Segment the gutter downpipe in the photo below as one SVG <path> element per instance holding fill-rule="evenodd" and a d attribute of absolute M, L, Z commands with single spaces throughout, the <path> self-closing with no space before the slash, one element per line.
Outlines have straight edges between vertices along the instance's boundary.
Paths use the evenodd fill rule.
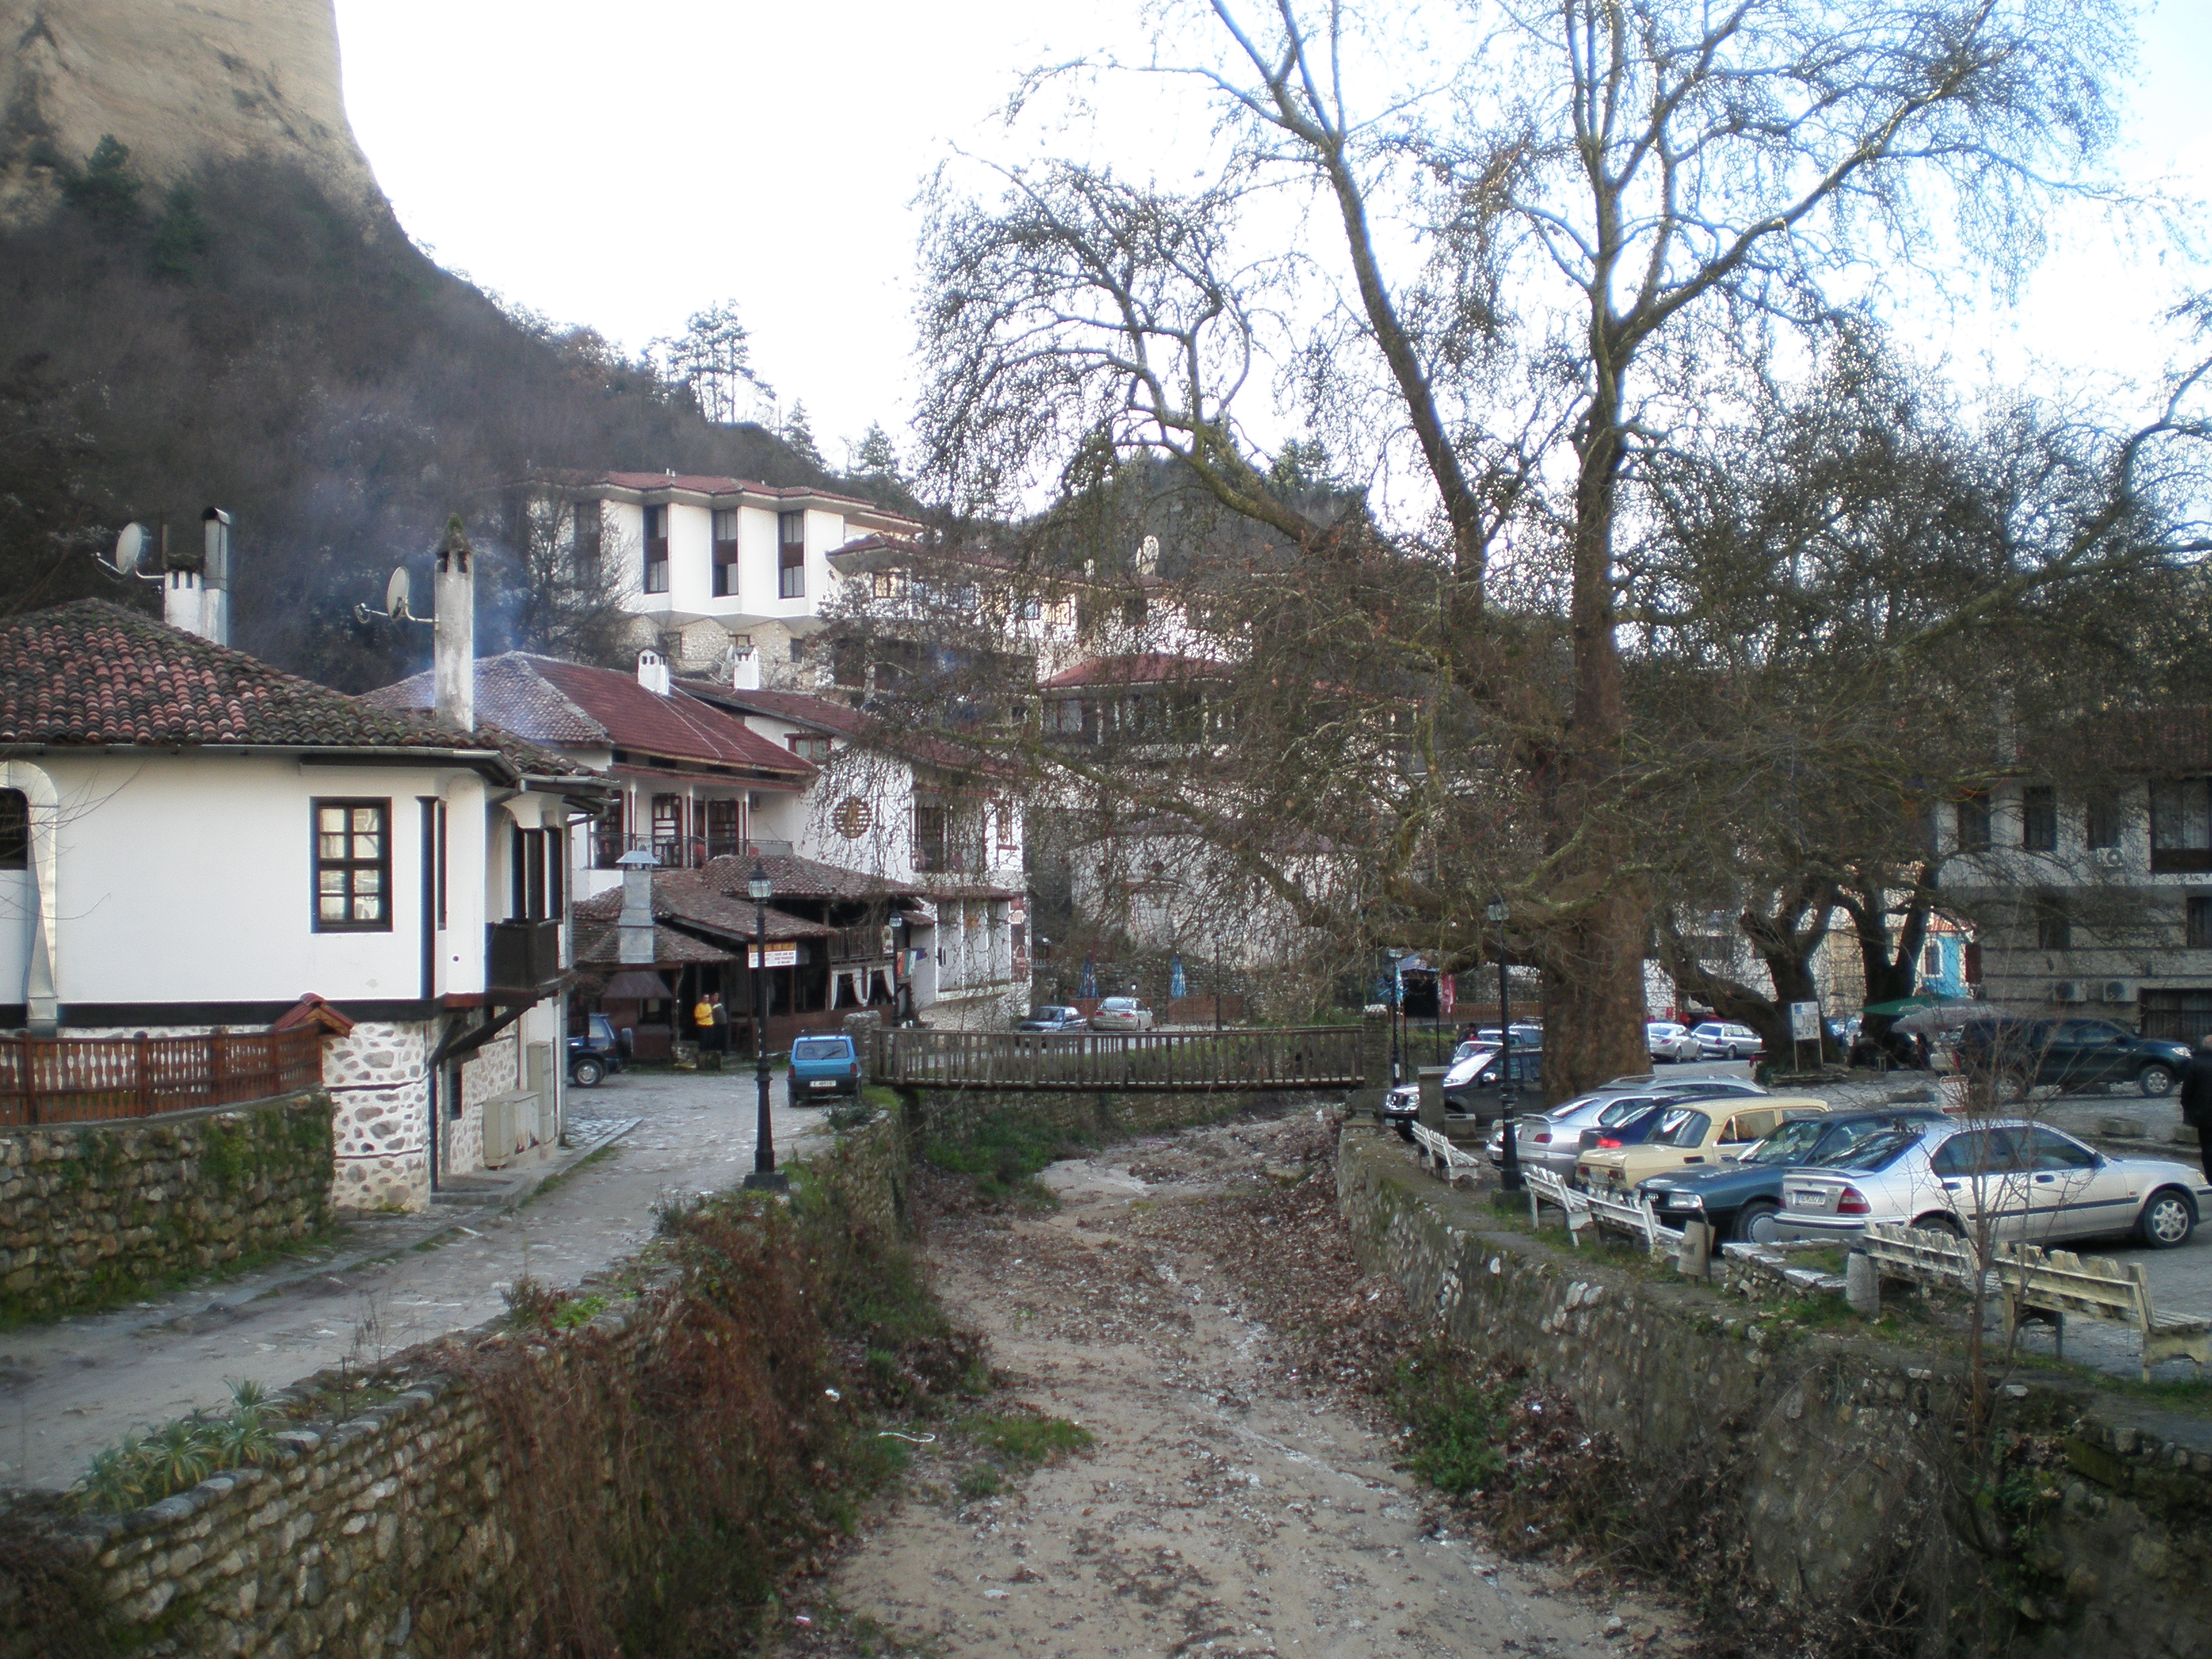
<path fill-rule="evenodd" d="M 440 803 L 436 796 L 418 796 L 422 848 L 420 860 L 421 996 L 427 1004 L 435 999 L 436 846 L 436 817 Z M 429 1187 L 434 1196 L 440 1189 L 438 1070 L 435 1054 L 426 1064 L 426 1093 L 428 1117 L 427 1125 Z"/>
<path fill-rule="evenodd" d="M 40 768 L 21 761 L 0 761 L 0 787 L 20 790 L 26 799 L 32 923 L 24 988 L 27 1030 L 34 1037 L 52 1037 L 58 1032 L 57 902 L 58 809 L 58 793 L 51 776 Z"/>

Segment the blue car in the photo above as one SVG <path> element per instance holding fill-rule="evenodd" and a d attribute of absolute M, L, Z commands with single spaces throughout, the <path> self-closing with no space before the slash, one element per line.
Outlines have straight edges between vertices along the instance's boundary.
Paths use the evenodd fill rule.
<path fill-rule="evenodd" d="M 1650 1198 L 1661 1220 L 1675 1228 L 1690 1220 L 1706 1221 L 1718 1238 L 1752 1243 L 1769 1242 L 1769 1225 L 1782 1209 L 1783 1178 L 1786 1169 L 1840 1164 L 1875 1136 L 1898 1128 L 1942 1120 L 1945 1115 L 1934 1107 L 1894 1107 L 1790 1121 L 1735 1162 L 1707 1170 L 1673 1171 L 1645 1179 L 1638 1190 Z"/>
<path fill-rule="evenodd" d="M 804 1036 L 794 1041 L 788 1068 L 789 1102 L 795 1106 L 807 1101 L 837 1096 L 857 1097 L 860 1087 L 863 1068 L 854 1040 L 848 1034 Z"/>

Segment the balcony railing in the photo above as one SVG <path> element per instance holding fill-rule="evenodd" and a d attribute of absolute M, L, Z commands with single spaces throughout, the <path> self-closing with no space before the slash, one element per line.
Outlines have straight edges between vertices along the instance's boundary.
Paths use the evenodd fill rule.
<path fill-rule="evenodd" d="M 711 859 L 727 856 L 789 856 L 794 852 L 791 842 L 781 840 L 744 839 L 731 836 L 682 839 L 651 839 L 603 831 L 594 835 L 594 868 L 610 870 L 619 868 L 619 860 L 628 852 L 643 848 L 653 852 L 662 868 L 699 868 Z"/>
<path fill-rule="evenodd" d="M 509 921 L 487 926 L 487 988 L 493 992 L 544 995 L 558 982 L 562 974 L 559 961 L 559 922 L 549 921 Z"/>
<path fill-rule="evenodd" d="M 881 960 L 890 955 L 884 940 L 885 929 L 879 925 L 839 928 L 830 940 L 830 960 L 834 963 L 846 963 Z"/>

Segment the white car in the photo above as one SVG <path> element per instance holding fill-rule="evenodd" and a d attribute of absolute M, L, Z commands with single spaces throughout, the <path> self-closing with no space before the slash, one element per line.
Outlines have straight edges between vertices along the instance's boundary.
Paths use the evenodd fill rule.
<path fill-rule="evenodd" d="M 1698 1042 L 1700 1058 L 1736 1060 L 1759 1055 L 1763 1052 L 1763 1040 L 1749 1027 L 1739 1024 L 1715 1021 L 1704 1023 L 1695 1027 L 1692 1034 Z"/>
<path fill-rule="evenodd" d="M 1678 1062 L 1702 1058 L 1701 1044 L 1687 1027 L 1677 1022 L 1665 1021 L 1647 1021 L 1647 1048 L 1650 1057 L 1654 1062 L 1665 1061 Z"/>
<path fill-rule="evenodd" d="M 2044 1244 L 2085 1237 L 2131 1235 L 2151 1248 L 2172 1249 L 2188 1242 L 2212 1190 L 2198 1170 L 2172 1161 L 2111 1157 L 2045 1125 L 2016 1121 L 1961 1123 L 1946 1121 L 1869 1139 L 1848 1166 L 1786 1170 L 1783 1179 L 1783 1208 L 1773 1226 L 1777 1238 L 1846 1242 L 1874 1222 L 1934 1229 L 1964 1237 Z"/>
<path fill-rule="evenodd" d="M 1089 1021 L 1091 1030 L 1097 1032 L 1148 1032 L 1153 1030 L 1154 1018 L 1152 1011 L 1143 1006 L 1136 998 L 1113 997 L 1103 1000 Z"/>

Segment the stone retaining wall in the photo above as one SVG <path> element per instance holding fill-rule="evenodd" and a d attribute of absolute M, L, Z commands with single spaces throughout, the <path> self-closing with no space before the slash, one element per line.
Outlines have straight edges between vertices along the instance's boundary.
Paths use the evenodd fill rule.
<path fill-rule="evenodd" d="M 1576 1252 L 1502 1224 L 1497 1214 L 1419 1170 L 1396 1139 L 1355 1124 L 1341 1137 L 1338 1168 L 1340 1204 L 1364 1263 L 1397 1279 L 1416 1307 L 1434 1310 L 1450 1340 L 1481 1354 L 1518 1363 L 1571 1395 L 1587 1423 L 1613 1433 L 1645 1472 L 1675 1471 L 1687 1491 L 1715 1480 L 1747 1537 L 1757 1576 L 1788 1598 L 1844 1598 L 1884 1571 L 1929 1571 L 1952 1468 L 1956 1388 L 1942 1366 L 1923 1357 L 1833 1336 L 1778 1334 L 1771 1310 L 1674 1282 L 1590 1243 Z M 2019 1615 L 2014 1651 L 2056 1656 L 2095 1651 L 2152 1656 L 2203 1654 L 2212 1612 L 2212 1423 L 2080 1390 L 2014 1384 L 2006 1407 L 2024 1427 L 2063 1437 L 2068 1467 L 2027 1496 L 2019 1556 L 1992 1569 L 2008 1606 L 1996 1608 L 2001 1625 Z M 1931 1597 L 1949 1594 L 1949 1580 L 1921 1587 Z"/>
<path fill-rule="evenodd" d="M 210 1269 L 261 1250 L 299 1243 L 328 1227 L 333 1153 L 331 1100 L 318 1089 L 268 1102 L 129 1120 L 0 1129 L 0 1319 L 42 1318 L 107 1303 L 181 1273 Z"/>
<path fill-rule="evenodd" d="M 268 1659 L 318 1654 L 441 1659 L 532 1650 L 524 1617 L 544 1587 L 518 1581 L 510 1518 L 503 1512 L 494 1421 L 469 1382 L 440 1369 L 449 1364 L 434 1346 L 401 1356 L 368 1380 L 394 1379 L 380 1403 L 347 1420 L 283 1432 L 265 1466 L 230 1470 L 130 1516 L 74 1517 L 35 1498 L 13 1514 L 0 1501 L 0 1531 L 29 1532 L 79 1565 L 109 1620 L 103 1650 L 126 1656 L 222 1654 Z M 863 1216 L 896 1216 L 905 1174 L 902 1125 L 885 1114 L 817 1156 L 811 1166 L 842 1203 Z M 653 1339 L 647 1321 L 630 1311 L 608 1311 L 590 1322 L 591 1354 L 558 1334 L 537 1345 L 531 1363 L 559 1370 L 588 1363 L 587 1382 L 619 1388 Z M 40 1651 L 38 1633 L 13 1625 L 26 1598 L 10 1595 L 7 1552 L 0 1549 L 0 1652 Z M 654 1527 L 654 1516 L 577 1516 L 580 1528 Z M 327 1374 L 274 1396 L 276 1405 L 313 1401 Z M 460 1336 L 460 1346 L 505 1340 L 497 1322 Z"/>

